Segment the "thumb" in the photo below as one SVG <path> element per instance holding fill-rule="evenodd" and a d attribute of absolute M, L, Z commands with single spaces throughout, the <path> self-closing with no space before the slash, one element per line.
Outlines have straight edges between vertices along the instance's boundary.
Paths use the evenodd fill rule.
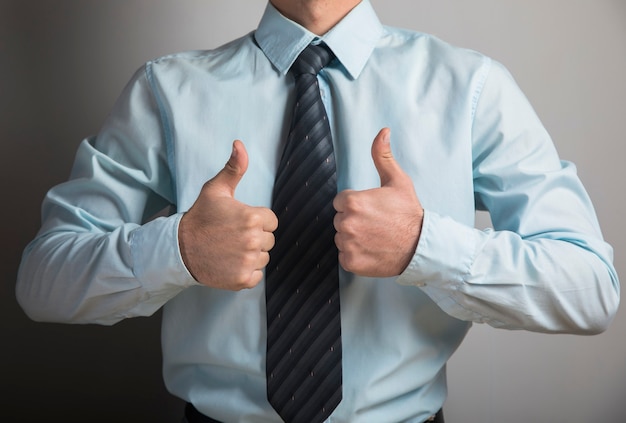
<path fill-rule="evenodd" d="M 231 155 L 223 169 L 219 172 L 208 183 L 210 191 L 223 195 L 233 197 L 236 188 L 246 171 L 248 166 L 248 156 L 244 144 L 239 140 L 235 140 L 233 143 Z"/>
<path fill-rule="evenodd" d="M 398 164 L 395 159 L 392 152 L 390 142 L 390 128 L 382 128 L 373 141 L 371 152 L 374 163 L 379 175 L 381 183 L 381 186 L 391 185 L 398 176 L 403 176 L 404 172 Z"/>

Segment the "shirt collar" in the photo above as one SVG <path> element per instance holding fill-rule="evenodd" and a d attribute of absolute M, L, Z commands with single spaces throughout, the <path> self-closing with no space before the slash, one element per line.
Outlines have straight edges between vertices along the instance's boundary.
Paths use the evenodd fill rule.
<path fill-rule="evenodd" d="M 269 1 L 258 28 L 255 33 L 255 40 L 269 60 L 282 74 L 286 74 L 297 57 L 310 43 L 323 42 L 329 47 L 348 72 L 352 78 L 356 79 L 362 70 L 375 47 L 384 30 L 369 1 L 364 0 L 328 32 L 320 37 L 298 24 L 284 17 Z"/>

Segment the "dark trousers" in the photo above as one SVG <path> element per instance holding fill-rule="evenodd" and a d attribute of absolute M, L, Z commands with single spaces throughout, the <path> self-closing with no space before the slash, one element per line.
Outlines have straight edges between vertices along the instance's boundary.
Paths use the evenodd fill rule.
<path fill-rule="evenodd" d="M 182 423 L 220 423 L 220 422 L 202 414 L 191 404 L 187 403 L 185 410 L 185 418 Z M 427 420 L 427 422 L 438 423 L 445 423 L 442 410 L 439 410 L 432 420 Z"/>

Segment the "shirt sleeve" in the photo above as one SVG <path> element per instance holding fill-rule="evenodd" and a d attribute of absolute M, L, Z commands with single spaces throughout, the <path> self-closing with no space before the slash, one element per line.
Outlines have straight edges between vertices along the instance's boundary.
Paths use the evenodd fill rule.
<path fill-rule="evenodd" d="M 53 188 L 47 193 L 42 206 L 42 226 L 36 237 L 25 249 L 19 271 L 16 292 L 19 303 L 28 315 L 35 320 L 63 322 L 112 324 L 127 317 L 150 315 L 186 287 L 196 283 L 186 269 L 180 256 L 177 237 L 180 214 L 150 219 L 152 215 L 175 201 L 174 184 L 169 159 L 172 152 L 168 145 L 166 115 L 150 82 L 150 69 L 148 65 L 136 73 L 121 95 L 98 135 L 85 140 L 79 145 L 70 180 Z"/>
<path fill-rule="evenodd" d="M 499 63 L 493 62 L 476 106 L 472 129 L 474 190 L 477 208 L 489 211 L 494 229 L 480 230 L 459 223 L 448 217 L 426 210 L 418 247 L 410 265 L 398 279 L 399 284 L 420 286 L 445 312 L 459 319 L 490 324 L 495 327 L 545 332 L 594 334 L 603 331 L 615 315 L 619 302 L 619 281 L 613 265 L 613 250 L 603 239 L 592 204 L 576 173 L 575 165 L 559 159 L 551 140 L 532 108 L 507 71 Z"/>

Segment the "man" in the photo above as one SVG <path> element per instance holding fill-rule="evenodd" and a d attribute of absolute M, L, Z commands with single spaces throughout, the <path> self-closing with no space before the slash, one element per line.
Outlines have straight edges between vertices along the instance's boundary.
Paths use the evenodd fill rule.
<path fill-rule="evenodd" d="M 271 0 L 256 32 L 213 51 L 177 54 L 149 62 L 133 77 L 98 136 L 85 140 L 79 148 L 71 180 L 51 190 L 45 199 L 42 230 L 25 251 L 18 282 L 18 299 L 28 314 L 36 320 L 112 324 L 127 317 L 149 315 L 163 306 L 164 377 L 169 390 L 189 403 L 190 421 L 281 421 L 269 391 L 266 288 L 270 283 L 266 269 L 281 245 L 282 211 L 274 207 L 275 188 L 290 130 L 297 85 L 290 69 L 309 44 L 328 47 L 334 57 L 316 76 L 332 136 L 338 194 L 332 199 L 341 305 L 342 384 L 338 403 L 323 417 L 338 422 L 402 421 L 423 422 L 438 414 L 446 397 L 445 364 L 474 321 L 498 327 L 557 333 L 599 333 L 610 323 L 619 302 L 619 287 L 610 246 L 603 241 L 592 207 L 571 163 L 560 162 L 550 139 L 521 92 L 501 65 L 475 52 L 455 48 L 427 35 L 382 27 L 367 0 Z M 490 211 L 495 230 L 480 231 L 472 228 L 476 208 Z M 171 216 L 148 219 L 169 203 L 177 208 Z"/>

